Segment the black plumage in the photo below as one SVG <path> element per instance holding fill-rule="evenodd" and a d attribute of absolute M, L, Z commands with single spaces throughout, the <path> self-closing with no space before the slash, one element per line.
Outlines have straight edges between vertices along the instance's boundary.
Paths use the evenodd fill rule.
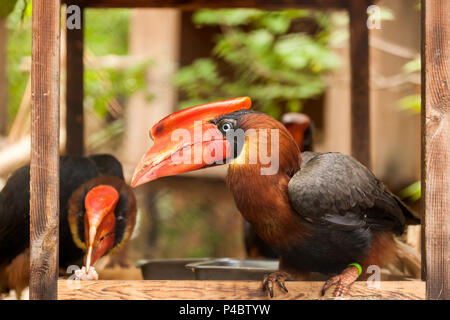
<path fill-rule="evenodd" d="M 124 180 L 123 169 L 121 164 L 114 156 L 107 154 L 97 154 L 87 157 L 94 162 L 97 170 L 100 175 L 114 176 Z"/>
<path fill-rule="evenodd" d="M 312 223 L 327 225 L 332 225 L 336 228 L 345 230 L 366 227 L 376 230 L 392 230 L 397 233 L 402 233 L 405 222 L 404 212 L 409 211 L 404 205 L 396 201 L 394 197 L 374 175 L 363 165 L 351 157 L 338 153 L 326 153 L 324 154 L 316 154 L 308 161 L 302 167 L 291 179 L 288 186 L 290 201 L 296 212 L 304 219 Z"/>
<path fill-rule="evenodd" d="M 280 250 L 285 263 L 291 266 L 321 273 L 337 273 L 344 269 L 349 262 L 360 260 L 368 255 L 374 238 L 374 231 L 391 231 L 400 234 L 404 231 L 406 216 L 419 222 L 412 212 L 388 190 L 384 186 L 368 169 L 352 157 L 338 153 L 322 153 L 302 152 L 303 163 L 301 168 L 290 180 L 288 185 L 289 199 L 292 206 L 309 235 L 305 240 L 290 248 Z"/>
<path fill-rule="evenodd" d="M 83 257 L 83 251 L 79 248 L 73 242 L 67 217 L 69 198 L 75 190 L 88 181 L 101 175 L 117 176 L 118 178 L 123 179 L 123 175 L 120 162 L 110 155 L 98 155 L 89 157 L 65 156 L 60 157 L 60 243 L 59 258 L 61 267 L 77 262 Z M 29 247 L 29 214 L 30 208 L 29 204 L 30 194 L 30 167 L 27 165 L 16 170 L 8 180 L 0 194 L 0 266 L 9 263 L 19 254 Z"/>

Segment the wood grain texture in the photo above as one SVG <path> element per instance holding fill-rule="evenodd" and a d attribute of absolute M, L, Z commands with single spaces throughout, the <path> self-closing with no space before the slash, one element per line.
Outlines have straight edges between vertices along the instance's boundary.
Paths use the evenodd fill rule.
<path fill-rule="evenodd" d="M 100 299 L 125 300 L 134 299 L 139 300 L 194 299 L 207 299 L 254 300 L 269 299 L 268 295 L 261 291 L 261 282 L 255 281 L 160 281 L 140 280 L 132 281 L 104 280 L 79 282 L 80 288 L 76 289 L 69 286 L 67 280 L 58 280 L 58 299 L 65 300 L 81 300 Z M 425 283 L 421 281 L 382 281 L 379 289 L 368 288 L 366 282 L 361 281 L 353 284 L 345 299 L 359 299 L 363 300 L 370 299 L 417 300 L 425 298 Z M 324 282 L 291 282 L 287 282 L 288 293 L 281 292 L 278 288 L 275 288 L 275 299 L 296 300 L 325 299 L 333 299 L 331 289 L 324 298 L 319 294 Z"/>
<path fill-rule="evenodd" d="M 30 299 L 57 299 L 59 220 L 59 96 L 60 62 L 60 0 L 42 0 L 32 2 L 32 65 L 31 69 L 32 121 L 31 125 L 30 206 L 30 244 L 31 248 L 30 277 Z"/>
<path fill-rule="evenodd" d="M 121 7 L 134 8 L 143 7 L 156 8 L 160 7 L 171 8 L 178 8 L 188 10 L 192 10 L 202 8 L 231 8 L 236 7 L 275 8 L 279 9 L 284 8 L 306 7 L 311 8 L 347 8 L 350 0 L 265 0 L 220 0 L 216 1 L 204 0 L 67 0 L 63 2 L 70 1 L 75 4 L 92 7 L 114 8 Z"/>
<path fill-rule="evenodd" d="M 351 147 L 352 155 L 363 164 L 370 168 L 371 164 L 370 147 L 370 102 L 369 79 L 369 31 L 367 27 L 367 8 L 371 1 L 359 0 L 351 0 L 351 6 L 349 11 L 350 21 L 350 53 L 351 75 Z"/>
<path fill-rule="evenodd" d="M 422 167 L 422 208 L 425 219 L 424 227 L 424 239 L 427 287 L 427 299 L 450 299 L 450 179 L 450 0 L 422 0 Z"/>
<path fill-rule="evenodd" d="M 83 63 L 84 41 L 84 11 L 81 7 L 81 29 L 66 29 L 67 61 L 66 92 L 66 104 L 67 108 L 66 117 L 66 154 L 81 156 L 84 154 L 84 115 L 83 110 L 84 88 L 84 67 Z M 67 6 L 73 3 L 70 1 Z"/>

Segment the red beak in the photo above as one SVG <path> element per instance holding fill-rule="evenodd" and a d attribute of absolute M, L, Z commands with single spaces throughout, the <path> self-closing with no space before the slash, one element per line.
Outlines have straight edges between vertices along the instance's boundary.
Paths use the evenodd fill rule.
<path fill-rule="evenodd" d="M 174 175 L 199 169 L 217 164 L 230 156 L 231 151 L 229 143 L 215 125 L 209 121 L 221 116 L 242 109 L 249 109 L 252 101 L 247 96 L 233 99 L 196 106 L 176 112 L 159 121 L 151 130 L 150 137 L 154 140 L 154 144 L 139 161 L 134 173 L 131 186 L 135 187 L 164 176 Z"/>
<path fill-rule="evenodd" d="M 88 249 L 86 255 L 86 269 L 89 271 L 90 266 L 94 264 L 98 259 L 104 255 L 114 246 L 116 221 L 114 211 L 119 199 L 119 195 L 116 189 L 108 185 L 98 185 L 90 190 L 85 197 L 85 206 L 86 210 L 85 221 L 85 239 Z"/>

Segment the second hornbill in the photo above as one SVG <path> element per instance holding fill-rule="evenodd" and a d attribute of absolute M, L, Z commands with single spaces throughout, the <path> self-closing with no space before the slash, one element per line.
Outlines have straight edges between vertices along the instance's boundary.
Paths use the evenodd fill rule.
<path fill-rule="evenodd" d="M 411 211 L 376 178 L 371 171 L 352 157 L 338 153 L 323 153 L 307 152 L 301 153 L 292 136 L 282 124 L 266 114 L 249 110 L 251 103 L 250 98 L 245 97 L 188 108 L 172 114 L 158 122 L 150 131 L 155 143 L 141 159 L 135 171 L 132 183 L 134 187 L 158 178 L 229 162 L 227 182 L 240 212 L 263 240 L 277 250 L 280 256 L 279 272 L 267 274 L 263 280 L 263 288 L 273 296 L 273 288 L 276 283 L 286 292 L 285 280 L 304 278 L 313 271 L 330 275 L 330 279 L 323 286 L 322 295 L 331 286 L 336 284 L 335 296 L 344 295 L 352 283 L 359 278 L 367 277 L 367 268 L 372 265 L 381 266 L 395 257 L 396 250 L 394 234 L 401 234 L 404 230 L 407 219 L 417 220 Z"/>
<path fill-rule="evenodd" d="M 135 225 L 136 217 L 136 203 L 133 191 L 124 181 L 122 166 L 118 160 L 110 155 L 103 154 L 88 157 L 66 156 L 60 157 L 60 187 L 59 264 L 62 269 L 74 264 L 81 264 L 84 256 L 86 274 L 95 275 L 95 271 L 89 273 L 90 267 L 101 257 L 114 251 L 130 237 Z M 0 194 L 0 292 L 15 288 L 18 298 L 23 289 L 28 286 L 30 262 L 29 258 L 30 202 L 30 166 L 26 165 L 15 171 L 8 180 Z M 84 276 L 83 272 L 77 275 Z"/>

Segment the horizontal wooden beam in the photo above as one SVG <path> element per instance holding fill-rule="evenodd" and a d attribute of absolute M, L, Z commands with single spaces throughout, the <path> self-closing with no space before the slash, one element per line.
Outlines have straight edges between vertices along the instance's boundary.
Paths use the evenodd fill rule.
<path fill-rule="evenodd" d="M 255 300 L 268 299 L 267 295 L 261 291 L 261 282 L 255 281 L 161 281 L 139 280 L 134 281 L 114 280 L 106 280 L 78 282 L 79 288 L 76 288 L 77 283 L 66 280 L 58 280 L 58 299 L 65 300 L 82 300 L 97 299 L 120 300 L 149 300 L 154 299 L 158 300 L 175 299 L 208 299 Z M 425 298 L 425 281 L 381 281 L 379 289 L 368 288 L 367 283 L 363 281 L 354 283 L 344 299 L 369 300 L 389 299 L 394 300 L 420 300 Z M 290 291 L 286 294 L 275 287 L 275 299 L 292 300 L 333 299 L 331 288 L 324 298 L 319 294 L 324 282 L 310 281 L 289 281 L 286 285 Z"/>
<path fill-rule="evenodd" d="M 269 8 L 273 9 L 294 8 L 331 8 L 344 9 L 349 7 L 349 0 L 219 0 L 215 1 L 205 0 L 70 0 L 71 4 L 75 4 L 86 7 L 101 8 L 164 8 L 176 8 L 188 10 L 193 10 L 203 8 Z M 68 2 L 69 0 L 64 0 L 64 2 Z"/>

